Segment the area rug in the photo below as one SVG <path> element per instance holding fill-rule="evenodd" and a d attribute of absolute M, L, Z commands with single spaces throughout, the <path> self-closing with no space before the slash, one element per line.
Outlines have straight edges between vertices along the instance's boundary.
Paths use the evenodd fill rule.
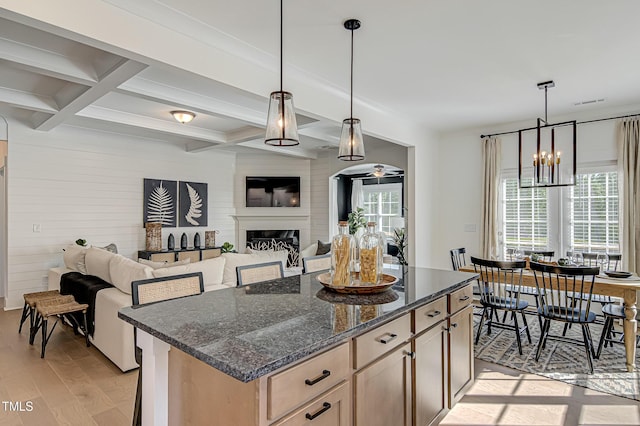
<path fill-rule="evenodd" d="M 478 344 L 475 347 L 475 357 L 485 361 L 498 364 L 524 372 L 531 373 L 613 395 L 640 400 L 640 375 L 638 371 L 632 373 L 626 372 L 624 345 L 618 344 L 603 349 L 600 359 L 594 361 L 594 374 L 588 374 L 588 365 L 584 346 L 570 343 L 549 340 L 537 363 L 535 359 L 540 328 L 536 317 L 528 315 L 527 320 L 531 331 L 532 343 L 528 343 L 526 335 L 522 335 L 522 356 L 518 352 L 514 330 L 493 328 L 491 335 L 487 335 L 485 326 Z M 602 326 L 594 323 L 590 328 L 596 348 L 602 331 Z M 568 331 L 567 336 L 582 340 L 581 327 L 574 326 Z M 562 331 L 562 324 L 552 323 L 551 334 L 560 335 Z M 474 340 L 480 317 L 474 315 Z M 636 365 L 640 367 L 640 348 L 636 355 Z"/>

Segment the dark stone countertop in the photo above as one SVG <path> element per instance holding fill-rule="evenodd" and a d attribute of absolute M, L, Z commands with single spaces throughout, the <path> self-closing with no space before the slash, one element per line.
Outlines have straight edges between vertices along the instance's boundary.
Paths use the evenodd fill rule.
<path fill-rule="evenodd" d="M 219 370 L 243 382 L 251 381 L 323 349 L 343 341 L 461 287 L 476 278 L 477 274 L 432 269 L 407 267 L 404 271 L 404 280 L 383 293 L 372 295 L 342 295 L 326 290 L 313 274 L 285 278 L 241 287 L 218 290 L 184 298 L 120 309 L 118 317 Z M 393 274 L 403 275 L 402 270 L 397 268 Z"/>

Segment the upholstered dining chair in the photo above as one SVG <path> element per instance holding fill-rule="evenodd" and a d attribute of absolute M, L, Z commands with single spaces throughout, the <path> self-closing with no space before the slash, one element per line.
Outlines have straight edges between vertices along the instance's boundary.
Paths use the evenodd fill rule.
<path fill-rule="evenodd" d="M 590 373 L 593 374 L 593 359 L 596 355 L 589 326 L 595 321 L 596 317 L 595 313 L 591 311 L 592 294 L 595 278 L 599 272 L 599 268 L 583 267 L 565 267 L 543 264 L 535 262 L 530 262 L 530 267 L 534 274 L 536 285 L 540 294 L 541 305 L 538 310 L 539 315 L 544 319 L 536 354 L 536 361 L 538 361 L 542 352 L 546 345 L 547 339 L 565 341 L 584 345 Z M 550 329 L 552 321 L 580 325 L 582 328 L 583 342 L 563 335 L 550 335 Z M 566 296 L 567 293 L 576 294 L 582 294 L 582 298 L 571 298 Z"/>
<path fill-rule="evenodd" d="M 283 266 L 281 261 L 273 261 L 264 263 L 239 266 L 236 267 L 237 278 L 238 286 L 241 286 L 255 283 L 265 281 L 281 278 L 284 276 Z"/>
<path fill-rule="evenodd" d="M 524 311 L 528 306 L 528 302 L 520 299 L 522 283 L 522 271 L 526 265 L 526 261 L 500 261 L 476 258 L 472 256 L 471 261 L 476 272 L 480 274 L 478 282 L 481 303 L 483 311 L 476 335 L 475 341 L 477 345 L 486 320 L 487 333 L 491 335 L 491 327 L 505 328 L 514 330 L 520 356 L 522 353 L 521 334 L 525 331 L 530 344 L 531 338 Z M 498 310 L 504 311 L 511 314 L 513 324 L 502 322 L 496 322 L 492 320 L 493 313 Z M 519 327 L 517 313 L 521 314 L 523 326 Z"/>
<path fill-rule="evenodd" d="M 331 267 L 331 253 L 326 254 L 313 256 L 302 257 L 303 264 L 303 274 L 325 270 L 329 270 Z"/>
<path fill-rule="evenodd" d="M 134 281 L 131 283 L 132 289 L 132 305 L 138 305 L 152 303 L 201 294 L 204 290 L 203 276 L 201 272 Z M 135 359 L 139 366 L 137 386 L 133 418 L 133 426 L 141 425 L 142 415 L 141 409 L 142 397 L 142 351 L 136 344 L 135 349 Z M 134 340 L 137 340 L 137 334 L 134 328 Z"/>

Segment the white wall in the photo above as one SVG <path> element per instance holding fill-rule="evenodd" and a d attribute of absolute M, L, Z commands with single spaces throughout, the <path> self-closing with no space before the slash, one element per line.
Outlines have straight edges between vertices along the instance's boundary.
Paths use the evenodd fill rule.
<path fill-rule="evenodd" d="M 433 254 L 433 266 L 443 268 L 451 268 L 449 250 L 458 247 L 466 247 L 469 254 L 480 255 L 480 226 L 482 194 L 481 169 L 481 134 L 516 130 L 534 126 L 536 121 L 500 125 L 490 128 L 473 129 L 441 136 L 439 142 L 439 174 L 441 178 L 437 199 L 439 223 L 435 250 Z M 616 121 L 612 120 L 577 125 L 577 157 L 578 167 L 596 163 L 606 164 L 616 161 L 615 129 Z M 518 134 L 502 135 L 502 170 L 518 170 Z M 597 117 L 608 117 L 626 114 L 624 111 L 615 111 L 610 114 L 600 113 Z M 551 121 L 558 122 L 573 119 L 581 120 L 579 116 L 558 118 Z M 596 118 L 591 116 L 582 119 L 583 120 Z"/>
<path fill-rule="evenodd" d="M 236 230 L 232 216 L 235 212 L 232 185 L 235 168 L 235 155 L 214 150 L 193 154 L 185 152 L 183 148 L 144 139 L 137 139 L 65 126 L 46 132 L 35 131 L 12 119 L 9 123 L 10 133 L 7 173 L 8 211 L 8 293 L 6 308 L 22 306 L 22 293 L 46 289 L 47 269 L 62 265 L 62 248 L 80 238 L 85 238 L 91 245 L 103 246 L 112 242 L 117 244 L 120 254 L 134 258 L 138 249 L 144 249 L 143 208 L 143 178 L 208 182 L 208 226 L 203 228 L 163 229 L 163 243 L 166 247 L 168 232 L 173 232 L 178 243 L 182 232 L 186 231 L 191 243 L 196 229 L 204 242 L 204 230 L 220 229 L 217 242 L 232 239 Z M 40 225 L 41 232 L 33 232 L 33 224 Z"/>

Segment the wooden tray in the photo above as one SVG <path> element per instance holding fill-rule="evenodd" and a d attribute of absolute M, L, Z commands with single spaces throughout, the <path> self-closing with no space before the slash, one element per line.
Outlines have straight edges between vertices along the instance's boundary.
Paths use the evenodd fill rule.
<path fill-rule="evenodd" d="M 358 285 L 358 284 L 346 286 L 334 286 L 331 282 L 331 273 L 322 273 L 315 278 L 326 288 L 335 292 L 347 294 L 372 294 L 384 292 L 392 286 L 398 281 L 398 278 L 392 275 L 382 274 L 382 278 L 380 283 L 375 285 Z"/>

